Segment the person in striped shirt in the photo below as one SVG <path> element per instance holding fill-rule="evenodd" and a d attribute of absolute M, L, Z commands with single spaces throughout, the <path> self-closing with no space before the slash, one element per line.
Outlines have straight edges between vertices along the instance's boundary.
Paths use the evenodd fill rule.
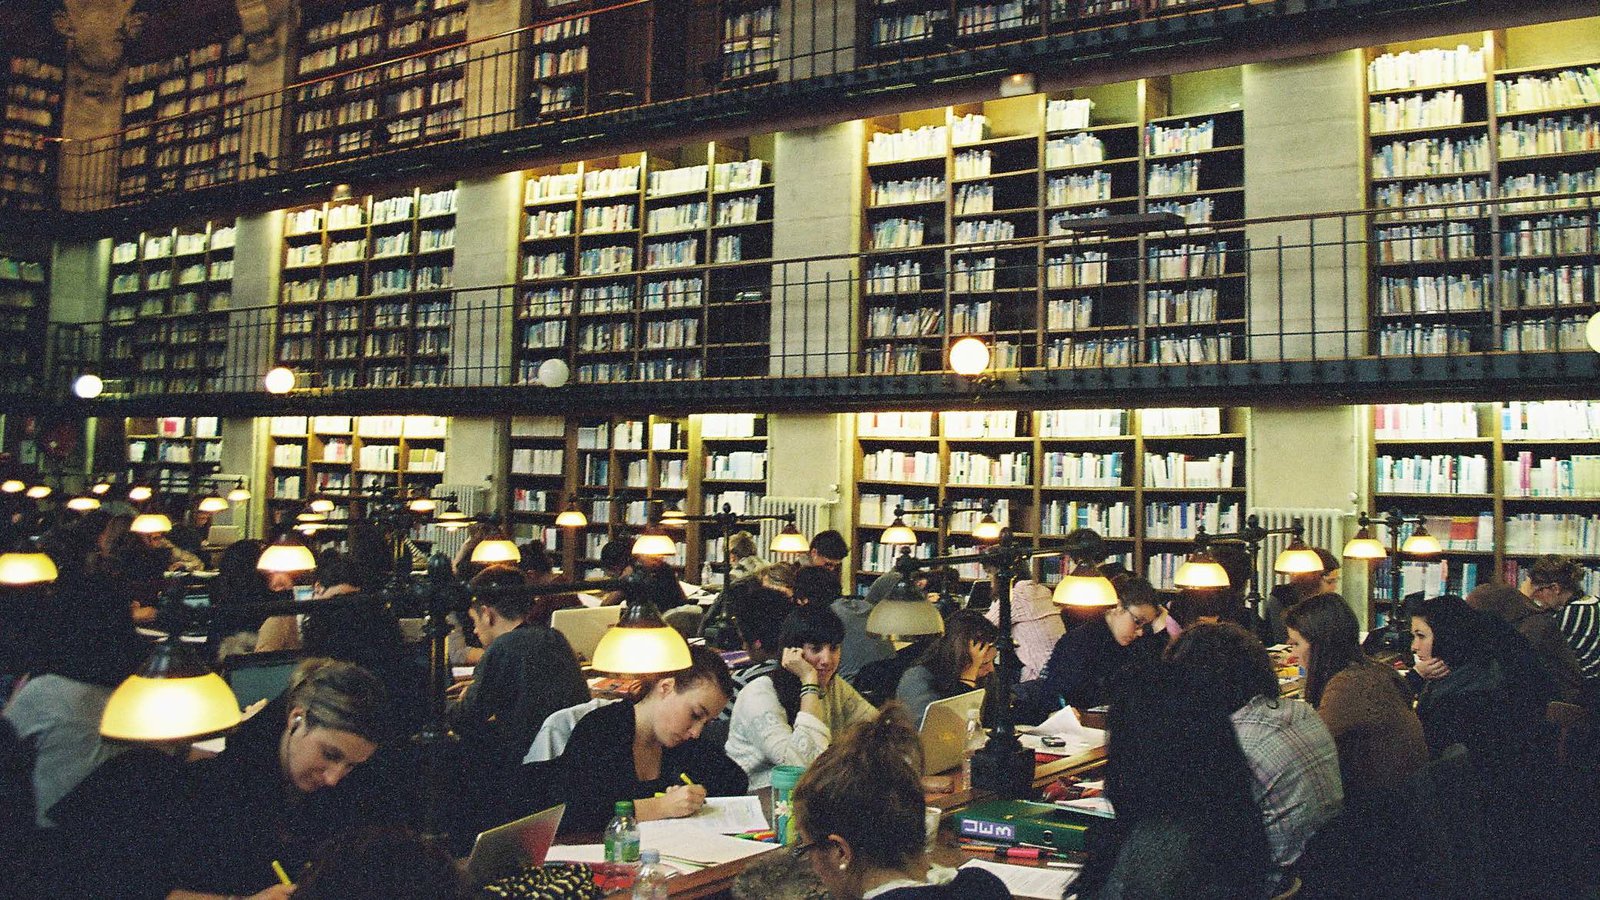
<path fill-rule="evenodd" d="M 1536 560 L 1520 589 L 1536 606 L 1554 613 L 1560 630 L 1573 650 L 1586 682 L 1592 689 L 1600 678 L 1600 600 L 1584 594 L 1583 581 L 1587 573 L 1584 566 L 1571 558 L 1554 555 L 1545 555 Z"/>

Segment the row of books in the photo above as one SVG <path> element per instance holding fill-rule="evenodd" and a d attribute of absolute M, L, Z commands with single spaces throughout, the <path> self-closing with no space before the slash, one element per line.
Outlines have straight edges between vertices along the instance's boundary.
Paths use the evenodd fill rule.
<path fill-rule="evenodd" d="M 1230 450 L 1205 457 L 1192 456 L 1181 452 L 1145 453 L 1143 486 L 1149 488 L 1231 488 L 1235 486 L 1235 452 Z"/>
<path fill-rule="evenodd" d="M 1375 461 L 1375 490 L 1381 493 L 1438 494 L 1488 494 L 1490 486 L 1488 460 L 1481 454 L 1435 454 L 1428 456 L 1417 454 L 1407 457 L 1398 457 L 1383 453 Z"/>
<path fill-rule="evenodd" d="M 1007 452 L 990 455 L 974 451 L 951 450 L 945 480 L 952 484 L 984 486 L 989 485 L 1017 486 L 1032 484 L 1032 453 L 1027 451 Z"/>
<path fill-rule="evenodd" d="M 1600 455 L 1574 455 L 1570 457 L 1536 458 L 1533 451 L 1518 451 L 1516 459 L 1507 459 L 1502 462 L 1503 488 L 1505 496 L 1573 498 L 1600 498 Z"/>

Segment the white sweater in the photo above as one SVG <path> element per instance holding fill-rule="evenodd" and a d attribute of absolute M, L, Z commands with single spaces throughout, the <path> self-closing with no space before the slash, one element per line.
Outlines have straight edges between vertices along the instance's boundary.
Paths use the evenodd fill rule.
<path fill-rule="evenodd" d="M 771 768 L 780 765 L 808 766 L 829 746 L 833 732 L 877 715 L 877 710 L 850 685 L 839 677 L 834 677 L 821 697 L 822 717 L 800 711 L 791 727 L 770 677 L 761 677 L 753 681 L 739 692 L 734 704 L 726 754 L 746 771 L 752 791 L 770 786 Z"/>

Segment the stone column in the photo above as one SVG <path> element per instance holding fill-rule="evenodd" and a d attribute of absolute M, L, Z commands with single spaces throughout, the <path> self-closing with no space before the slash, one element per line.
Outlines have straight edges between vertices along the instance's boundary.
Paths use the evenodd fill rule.
<path fill-rule="evenodd" d="M 835 254 L 853 254 L 858 250 L 861 228 L 863 123 L 858 120 L 826 127 L 778 133 L 775 145 L 775 207 L 778 212 L 773 235 L 773 258 L 779 260 Z M 774 264 L 773 271 L 771 327 L 771 375 L 798 376 L 848 373 L 853 367 L 854 332 L 858 321 L 858 271 L 854 256 L 810 262 Z"/>
<path fill-rule="evenodd" d="M 258 178 L 289 166 L 280 159 L 286 151 L 288 96 L 281 92 L 285 86 L 294 82 L 287 50 L 292 32 L 299 19 L 299 10 L 294 0 L 235 0 L 248 55 L 244 91 L 244 102 L 240 154 L 240 179 Z M 256 165 L 257 153 L 264 155 L 267 166 Z"/>
<path fill-rule="evenodd" d="M 471 41 L 464 78 L 464 137 L 471 137 L 505 131 L 516 126 L 523 93 L 522 54 L 515 51 L 525 44 L 525 34 L 485 40 L 517 29 L 531 21 L 532 0 L 469 0 L 467 40 Z"/>
<path fill-rule="evenodd" d="M 126 44 L 139 35 L 146 15 L 132 11 L 136 0 L 63 0 L 62 8 L 55 13 L 54 25 L 66 40 L 68 59 L 62 120 L 62 147 L 59 186 L 63 209 L 78 211 L 108 206 L 115 192 L 117 160 L 116 132 L 120 129 Z"/>

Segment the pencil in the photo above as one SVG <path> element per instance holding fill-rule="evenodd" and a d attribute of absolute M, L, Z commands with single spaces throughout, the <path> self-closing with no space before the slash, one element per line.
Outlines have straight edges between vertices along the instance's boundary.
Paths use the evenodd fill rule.
<path fill-rule="evenodd" d="M 293 887 L 294 884 L 280 861 L 274 859 L 271 864 L 276 875 L 282 885 Z"/>

